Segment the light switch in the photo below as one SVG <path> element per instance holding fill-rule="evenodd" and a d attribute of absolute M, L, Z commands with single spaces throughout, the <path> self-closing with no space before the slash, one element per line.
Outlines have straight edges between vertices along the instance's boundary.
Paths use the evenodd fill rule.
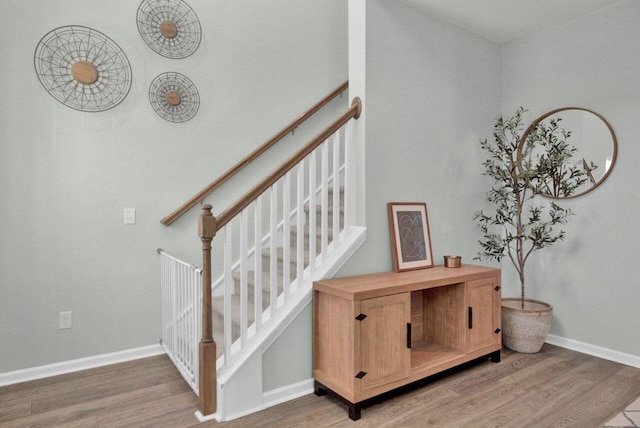
<path fill-rule="evenodd" d="M 135 208 L 125 208 L 124 211 L 124 224 L 128 224 L 131 225 L 136 223 L 136 212 Z"/>

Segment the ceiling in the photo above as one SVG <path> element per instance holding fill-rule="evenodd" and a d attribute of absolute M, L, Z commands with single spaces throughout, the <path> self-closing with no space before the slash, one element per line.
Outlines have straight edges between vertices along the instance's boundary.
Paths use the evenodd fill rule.
<path fill-rule="evenodd" d="M 535 32 L 557 25 L 561 23 L 625 0 L 402 0 L 449 22 L 473 32 L 495 42 L 504 43 Z"/>

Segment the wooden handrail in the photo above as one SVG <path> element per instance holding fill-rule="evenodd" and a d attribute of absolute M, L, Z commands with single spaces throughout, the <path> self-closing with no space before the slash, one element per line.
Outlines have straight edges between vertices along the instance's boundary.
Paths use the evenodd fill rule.
<path fill-rule="evenodd" d="M 161 220 L 162 224 L 169 226 L 180 217 L 227 181 L 237 173 L 253 161 L 305 121 L 337 96 L 343 92 L 348 88 L 348 81 L 346 81 L 301 115 L 240 161 L 202 190 L 188 200 L 181 206 L 170 214 Z"/>
<path fill-rule="evenodd" d="M 362 105 L 360 98 L 356 97 L 352 102 L 351 107 L 342 114 L 322 131 L 312 140 L 291 156 L 270 174 L 241 197 L 217 217 L 217 227 L 216 231 L 219 230 L 243 210 L 252 202 L 294 167 L 345 124 L 352 119 L 358 119 L 361 113 Z"/>

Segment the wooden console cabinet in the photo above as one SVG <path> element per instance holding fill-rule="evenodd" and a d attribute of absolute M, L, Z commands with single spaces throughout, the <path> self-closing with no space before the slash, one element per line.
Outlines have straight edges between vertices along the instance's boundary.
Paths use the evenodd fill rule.
<path fill-rule="evenodd" d="M 315 380 L 315 394 L 320 395 L 330 391 L 343 398 L 349 405 L 349 418 L 359 420 L 363 401 L 487 355 L 493 362 L 499 362 L 501 345 L 500 320 L 501 297 L 500 288 L 501 275 L 499 269 L 468 265 L 458 268 L 437 267 L 398 273 L 390 272 L 320 281 L 314 283 L 313 375 Z"/>

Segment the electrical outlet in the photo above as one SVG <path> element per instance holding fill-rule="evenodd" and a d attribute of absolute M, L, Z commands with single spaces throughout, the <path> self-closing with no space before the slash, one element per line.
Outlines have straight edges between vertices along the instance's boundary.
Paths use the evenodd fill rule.
<path fill-rule="evenodd" d="M 59 317 L 59 329 L 70 329 L 72 326 L 72 314 L 71 310 L 66 312 L 60 312 Z"/>
<path fill-rule="evenodd" d="M 136 212 L 135 208 L 125 208 L 124 211 L 124 224 L 128 224 L 132 225 L 136 223 Z"/>

